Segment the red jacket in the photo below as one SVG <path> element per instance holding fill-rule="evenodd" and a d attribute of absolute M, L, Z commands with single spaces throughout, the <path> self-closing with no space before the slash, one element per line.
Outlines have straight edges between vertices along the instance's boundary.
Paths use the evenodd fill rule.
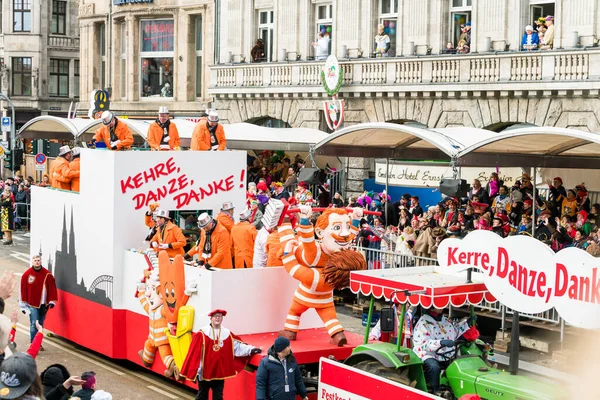
<path fill-rule="evenodd" d="M 26 303 L 30 306 L 35 308 L 39 308 L 41 304 L 43 292 L 45 288 L 46 293 L 44 305 L 52 302 L 56 303 L 58 301 L 56 283 L 53 275 L 46 268 L 42 267 L 36 271 L 32 266 L 22 275 L 21 280 L 20 301 Z"/>

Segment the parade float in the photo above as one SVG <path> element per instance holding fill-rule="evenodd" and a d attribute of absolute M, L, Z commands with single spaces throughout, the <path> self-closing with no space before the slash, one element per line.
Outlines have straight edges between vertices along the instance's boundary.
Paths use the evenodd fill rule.
<path fill-rule="evenodd" d="M 232 201 L 239 213 L 246 207 L 246 152 L 236 151 L 214 152 L 117 152 L 83 149 L 81 155 L 81 182 L 80 193 L 34 187 L 32 197 L 31 254 L 41 254 L 44 265 L 55 275 L 59 292 L 58 306 L 47 316 L 46 327 L 56 335 L 115 359 L 126 359 L 165 375 L 171 375 L 175 365 L 180 369 L 191 341 L 191 335 L 209 322 L 208 312 L 217 308 L 229 311 L 222 324 L 245 342 L 265 350 L 262 355 L 254 355 L 249 361 L 249 370 L 242 371 L 225 385 L 225 394 L 237 399 L 254 399 L 255 368 L 284 326 L 290 303 L 299 284 L 283 267 L 273 268 L 213 271 L 196 267 L 177 259 L 159 262 L 160 256 L 144 251 L 148 246 L 144 215 L 151 203 L 160 202 L 161 209 L 176 211 L 206 211 L 216 215 L 224 202 Z M 330 338 L 314 308 L 303 313 L 294 347 L 294 353 L 306 376 L 316 383 L 319 359 L 324 357 L 343 361 L 360 342 L 360 336 L 346 332 L 347 345 L 342 347 L 330 345 Z M 176 329 L 167 331 L 168 343 L 158 340 L 153 344 L 147 342 L 149 329 L 159 329 L 162 324 L 149 317 L 164 307 L 164 316 L 169 324 L 177 320 Z M 156 288 L 172 282 L 173 298 L 167 298 L 167 293 Z M 145 349 L 153 356 L 144 360 L 139 354 Z M 193 281 L 194 293 L 187 290 Z"/>

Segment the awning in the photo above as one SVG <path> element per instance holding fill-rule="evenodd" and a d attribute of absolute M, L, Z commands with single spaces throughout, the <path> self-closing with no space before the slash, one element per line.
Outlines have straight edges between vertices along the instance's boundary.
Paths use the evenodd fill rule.
<path fill-rule="evenodd" d="M 600 168 L 600 134 L 565 128 L 549 127 L 528 127 L 503 131 L 491 137 L 480 140 L 464 148 L 458 153 L 458 157 L 462 159 L 459 163 L 465 165 L 479 164 L 485 162 L 490 165 L 515 165 L 537 167 L 596 169 Z"/>
<path fill-rule="evenodd" d="M 343 129 L 327 137 L 315 146 L 315 154 L 334 155 L 341 157 L 386 158 L 395 159 L 426 160 L 449 160 L 457 155 L 459 151 L 480 138 L 487 138 L 495 134 L 494 132 L 473 128 L 461 128 L 431 129 L 400 124 L 388 123 L 365 123 L 351 126 Z"/>
<path fill-rule="evenodd" d="M 19 130 L 18 137 L 25 139 L 36 139 L 59 140 L 72 140 L 77 135 L 78 129 L 72 121 L 65 118 L 50 116 L 40 116 L 29 121 Z"/>
<path fill-rule="evenodd" d="M 477 305 L 484 301 L 491 303 L 497 301 L 487 289 L 480 273 L 472 273 L 472 283 L 466 283 L 466 272 L 457 274 L 445 271 L 439 267 L 431 266 L 420 266 L 416 267 L 351 272 L 350 283 L 350 288 L 353 293 L 382 298 L 389 302 L 393 295 L 393 301 L 401 304 L 420 305 L 426 308 L 444 308 L 450 305 L 460 307 L 466 304 Z M 407 297 L 403 291 L 425 291 L 425 294 L 417 294 Z"/>

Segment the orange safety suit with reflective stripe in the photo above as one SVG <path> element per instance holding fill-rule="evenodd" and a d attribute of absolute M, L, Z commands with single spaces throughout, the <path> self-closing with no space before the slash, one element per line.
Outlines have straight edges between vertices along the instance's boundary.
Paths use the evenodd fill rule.
<path fill-rule="evenodd" d="M 154 361 L 157 348 L 165 366 L 169 368 L 174 361 L 166 332 L 167 324 L 166 316 L 164 314 L 163 304 L 154 310 L 150 310 L 148 300 L 145 296 L 145 291 L 138 291 L 138 297 L 142 306 L 149 317 L 149 335 L 144 345 L 144 349 L 142 354 L 142 358 L 145 363 L 152 364 Z"/>

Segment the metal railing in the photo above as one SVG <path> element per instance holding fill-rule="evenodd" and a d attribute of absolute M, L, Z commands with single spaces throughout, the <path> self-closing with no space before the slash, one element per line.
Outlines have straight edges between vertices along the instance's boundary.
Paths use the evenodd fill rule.
<path fill-rule="evenodd" d="M 30 231 L 30 204 L 26 203 L 16 202 L 14 212 L 14 230 L 19 230 Z"/>

